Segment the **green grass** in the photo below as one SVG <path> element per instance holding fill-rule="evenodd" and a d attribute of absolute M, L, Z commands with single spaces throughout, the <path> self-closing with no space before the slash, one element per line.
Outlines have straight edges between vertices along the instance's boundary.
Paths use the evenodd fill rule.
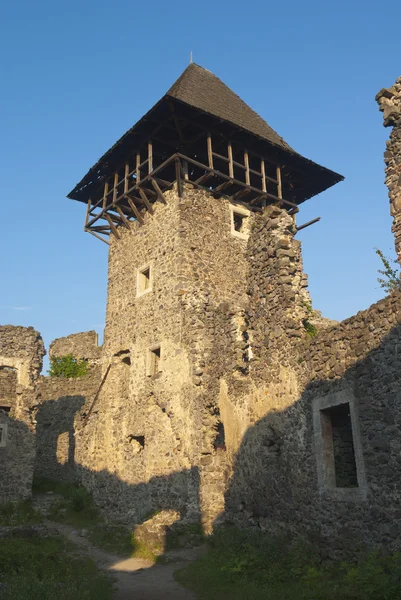
<path fill-rule="evenodd" d="M 288 600 L 401 600 L 401 553 L 386 556 L 372 553 L 360 558 L 359 563 L 343 562 L 322 563 L 312 547 L 304 543 L 291 543 L 282 539 L 272 539 L 265 535 L 231 528 L 220 528 L 211 538 L 209 552 L 193 563 L 176 573 L 177 580 L 196 592 L 200 600 Z"/>
<path fill-rule="evenodd" d="M 17 503 L 9 503 L 0 505 L 0 526 L 20 526 L 30 524 L 38 524 L 43 520 L 42 516 L 33 509 L 31 502 L 28 500 Z"/>
<path fill-rule="evenodd" d="M 62 538 L 55 537 L 51 538 L 2 539 L 0 546 L 0 596 L 2 600 L 101 600 L 112 600 L 112 581 L 110 577 L 98 571 L 94 563 L 90 559 L 78 558 L 73 557 L 73 548 Z"/>

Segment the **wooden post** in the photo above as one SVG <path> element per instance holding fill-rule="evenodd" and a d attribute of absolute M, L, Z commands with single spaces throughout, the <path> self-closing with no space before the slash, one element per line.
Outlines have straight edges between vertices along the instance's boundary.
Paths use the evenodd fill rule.
<path fill-rule="evenodd" d="M 127 199 L 133 213 L 139 223 L 143 224 L 143 218 L 133 201 L 128 195 L 127 198 Z"/>
<path fill-rule="evenodd" d="M 106 212 L 105 217 L 108 222 L 110 226 L 111 230 L 117 239 L 121 239 L 120 238 L 118 231 L 109 215 Z"/>
<path fill-rule="evenodd" d="M 125 164 L 125 169 L 124 186 L 124 193 L 125 195 L 128 191 L 129 187 L 128 188 L 129 182 L 128 184 L 129 168 L 129 163 Z"/>
<path fill-rule="evenodd" d="M 91 206 L 91 198 L 89 198 L 87 206 L 86 216 L 85 221 L 85 228 L 88 222 Z"/>
<path fill-rule="evenodd" d="M 213 169 L 213 161 L 212 146 L 212 142 L 211 135 L 212 134 L 208 133 L 207 138 L 207 144 L 208 156 L 209 168 Z"/>
<path fill-rule="evenodd" d="M 234 177 L 234 169 L 233 160 L 232 147 L 231 143 L 228 143 L 228 149 L 229 169 L 229 177 L 233 179 Z"/>
<path fill-rule="evenodd" d="M 117 197 L 118 174 L 119 173 L 115 173 L 114 175 L 114 179 L 113 196 L 113 205 L 116 201 Z"/>
<path fill-rule="evenodd" d="M 246 185 L 250 186 L 250 178 L 249 163 L 249 159 L 248 152 L 246 149 L 244 152 L 245 176 L 246 184 Z"/>
<path fill-rule="evenodd" d="M 189 179 L 188 168 L 188 163 L 187 161 L 183 161 L 183 167 L 184 179 L 187 180 Z"/>
<path fill-rule="evenodd" d="M 140 173 L 140 155 L 139 151 L 136 155 L 136 181 L 137 185 L 139 183 L 141 178 Z"/>
<path fill-rule="evenodd" d="M 278 165 L 276 169 L 277 187 L 277 195 L 280 199 L 281 201 L 282 197 L 282 188 L 281 173 L 281 169 Z"/>
<path fill-rule="evenodd" d="M 153 169 L 153 153 L 152 142 L 153 141 L 149 140 L 148 145 L 148 173 L 151 173 Z"/>
<path fill-rule="evenodd" d="M 262 191 L 265 192 L 267 191 L 266 184 L 265 164 L 265 163 L 263 159 L 261 161 L 262 185 Z"/>
<path fill-rule="evenodd" d="M 182 189 L 181 170 L 181 164 L 179 158 L 175 158 L 175 167 L 177 186 L 178 195 L 181 199 L 182 195 Z"/>
<path fill-rule="evenodd" d="M 103 209 L 105 209 L 107 204 L 107 196 L 109 188 L 109 185 L 107 181 L 104 186 L 103 204 Z"/>

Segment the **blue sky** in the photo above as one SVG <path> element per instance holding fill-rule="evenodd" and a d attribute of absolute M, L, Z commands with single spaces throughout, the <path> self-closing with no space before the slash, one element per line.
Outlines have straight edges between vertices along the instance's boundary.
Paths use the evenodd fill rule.
<path fill-rule="evenodd" d="M 65 197 L 97 159 L 160 98 L 188 64 L 191 49 L 196 62 L 215 73 L 278 131 L 298 152 L 346 176 L 345 181 L 303 205 L 298 220 L 299 224 L 321 215 L 322 221 L 302 232 L 304 262 L 315 307 L 331 318 L 342 319 L 364 309 L 383 295 L 376 281 L 379 265 L 373 246 L 394 254 L 387 193 L 384 183 L 383 153 L 389 130 L 385 130 L 374 97 L 380 88 L 390 86 L 401 73 L 401 2 L 390 0 L 382 5 L 370 0 L 300 1 L 288 0 L 284 3 L 222 1 L 145 3 L 121 0 L 2 1 L 0 8 L 0 149 L 2 228 L 0 240 L 2 255 L 0 313 L 0 324 L 32 325 L 42 333 L 47 346 L 53 338 L 93 328 L 101 332 L 104 325 L 107 276 L 107 246 L 82 231 L 86 207 Z"/>

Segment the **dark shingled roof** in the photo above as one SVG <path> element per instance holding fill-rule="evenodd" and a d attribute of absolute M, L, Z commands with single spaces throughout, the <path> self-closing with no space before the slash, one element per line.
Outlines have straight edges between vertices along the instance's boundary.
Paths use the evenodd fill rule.
<path fill-rule="evenodd" d="M 221 121 L 221 128 L 228 124 L 249 139 L 245 142 L 250 151 L 254 142 L 257 154 L 265 155 L 262 147 L 268 147 L 275 152 L 275 159 L 303 174 L 302 181 L 294 183 L 298 189 L 295 200 L 299 203 L 319 193 L 343 179 L 342 176 L 304 157 L 295 151 L 254 111 L 217 77 L 212 73 L 192 62 L 163 97 L 105 153 L 68 195 L 69 198 L 78 200 L 86 203 L 94 189 L 107 177 L 126 160 L 127 155 L 132 154 L 147 138 L 152 127 L 156 126 L 160 117 L 168 113 L 168 104 L 174 102 L 184 108 L 186 107 L 198 113 L 201 122 L 205 120 L 203 116 Z"/>
<path fill-rule="evenodd" d="M 176 99 L 240 127 L 286 150 L 294 152 L 292 148 L 254 111 L 213 73 L 194 63 L 191 63 L 169 90 L 166 95 Z"/>

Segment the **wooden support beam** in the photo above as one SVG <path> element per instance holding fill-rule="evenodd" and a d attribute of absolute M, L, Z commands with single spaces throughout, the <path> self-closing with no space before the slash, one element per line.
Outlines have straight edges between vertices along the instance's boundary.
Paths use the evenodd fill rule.
<path fill-rule="evenodd" d="M 121 219 L 128 230 L 129 228 L 130 230 L 130 223 L 126 216 L 125 216 L 123 212 L 119 206 L 115 206 L 115 211 L 116 209 L 119 215 L 120 215 Z"/>
<path fill-rule="evenodd" d="M 117 195 L 118 188 L 117 190 L 118 182 L 118 173 L 115 173 L 114 176 L 113 194 L 113 205 L 116 201 Z"/>
<path fill-rule="evenodd" d="M 167 204 L 165 197 L 160 187 L 155 179 L 151 179 L 151 183 L 155 190 L 158 196 L 159 200 L 165 204 Z"/>
<path fill-rule="evenodd" d="M 143 218 L 131 197 L 127 196 L 127 200 L 133 213 L 140 224 L 143 224 L 144 221 Z"/>
<path fill-rule="evenodd" d="M 228 144 L 228 150 L 229 170 L 229 176 L 232 180 L 234 177 L 234 169 L 233 160 L 232 145 L 230 141 Z"/>
<path fill-rule="evenodd" d="M 120 237 L 116 227 L 114 224 L 112 219 L 109 214 L 105 213 L 105 215 L 104 216 L 109 223 L 111 230 L 117 239 L 120 239 Z"/>
<path fill-rule="evenodd" d="M 321 219 L 321 217 L 318 217 L 298 227 L 296 227 L 296 230 L 297 232 L 305 228 L 310 226 L 311 225 L 320 221 Z"/>
<path fill-rule="evenodd" d="M 109 187 L 109 185 L 107 181 L 104 185 L 103 203 L 103 209 L 105 209 L 107 205 L 107 198 Z"/>
<path fill-rule="evenodd" d="M 87 426 L 86 425 L 91 414 L 97 402 L 102 388 L 105 382 L 110 370 L 112 365 L 112 361 L 110 361 L 110 362 L 103 377 L 98 389 L 96 393 L 93 401 L 85 418 L 83 422 L 83 426 Z"/>
<path fill-rule="evenodd" d="M 183 169 L 184 179 L 187 181 L 189 179 L 188 168 L 188 163 L 187 161 L 183 161 Z"/>
<path fill-rule="evenodd" d="M 197 185 L 204 183 L 208 179 L 213 176 L 214 176 L 214 171 L 213 171 L 206 173 L 193 182 L 196 186 Z"/>
<path fill-rule="evenodd" d="M 136 184 L 138 184 L 139 183 L 141 179 L 140 168 L 140 155 L 139 151 L 136 155 Z"/>
<path fill-rule="evenodd" d="M 125 164 L 125 168 L 124 185 L 124 193 L 125 195 L 128 191 L 129 181 L 128 182 L 129 174 L 129 163 Z"/>
<path fill-rule="evenodd" d="M 150 214 L 153 214 L 153 209 L 144 191 L 140 188 L 138 188 L 138 191 L 140 195 L 143 202 L 148 210 Z"/>
<path fill-rule="evenodd" d="M 249 186 L 250 186 L 250 180 L 249 161 L 249 157 L 248 152 L 246 149 L 244 152 L 244 157 L 245 173 L 245 177 L 246 185 Z"/>
<path fill-rule="evenodd" d="M 85 226 L 87 225 L 91 208 L 91 199 L 89 198 L 87 206 L 85 222 Z"/>
<path fill-rule="evenodd" d="M 265 163 L 263 159 L 261 159 L 261 165 L 262 183 L 262 191 L 265 192 L 267 191 L 266 184 L 266 178 L 265 167 Z"/>
<path fill-rule="evenodd" d="M 85 231 L 96 237 L 98 239 L 110 246 L 110 242 L 99 235 L 90 229 L 89 228 L 85 228 Z"/>
<path fill-rule="evenodd" d="M 149 140 L 148 145 L 148 172 L 149 174 L 152 172 L 153 168 L 153 149 L 152 142 L 153 141 Z"/>
<path fill-rule="evenodd" d="M 211 135 L 212 134 L 208 133 L 207 138 L 207 144 L 208 158 L 209 168 L 211 169 L 215 168 L 213 166 L 213 161 L 212 142 Z"/>
<path fill-rule="evenodd" d="M 281 169 L 278 165 L 276 169 L 277 183 L 277 195 L 280 199 L 281 201 L 282 197 L 282 190 L 281 173 Z"/>
<path fill-rule="evenodd" d="M 176 175 L 177 189 L 179 198 L 181 198 L 183 194 L 182 184 L 181 171 L 181 162 L 179 158 L 176 158 L 175 163 L 175 171 Z"/>

